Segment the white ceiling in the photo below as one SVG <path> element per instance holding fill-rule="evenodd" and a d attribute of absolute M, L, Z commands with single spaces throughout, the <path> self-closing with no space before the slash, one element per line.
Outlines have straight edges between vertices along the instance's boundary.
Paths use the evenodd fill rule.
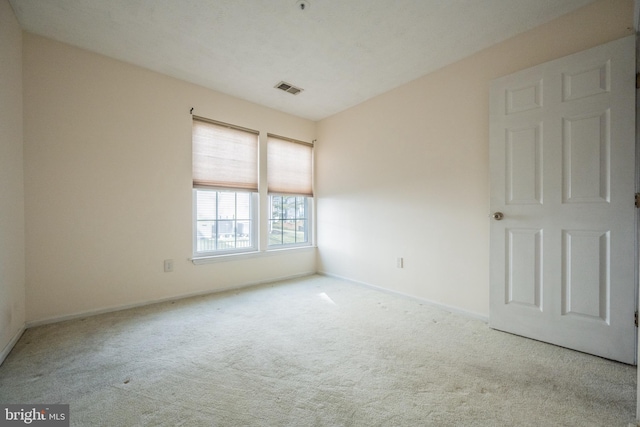
<path fill-rule="evenodd" d="M 303 11 L 297 7 L 297 0 L 9 0 L 21 25 L 27 31 L 77 46 L 305 118 L 319 120 L 414 79 L 587 4 L 595 0 L 308 0 L 309 6 Z M 302 88 L 304 92 L 295 96 L 273 88 L 282 80 Z"/>

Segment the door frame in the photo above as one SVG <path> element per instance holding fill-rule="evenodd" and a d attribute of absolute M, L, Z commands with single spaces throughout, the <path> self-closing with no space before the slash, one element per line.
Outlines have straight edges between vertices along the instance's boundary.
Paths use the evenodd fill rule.
<path fill-rule="evenodd" d="M 640 191 L 640 154 L 637 152 L 640 147 L 640 91 L 637 87 L 636 83 L 636 193 Z M 636 209 L 636 304 L 636 311 L 640 306 L 640 212 Z M 638 73 L 640 73 L 640 0 L 634 0 L 633 9 L 633 25 L 636 35 L 636 82 Z M 640 426 L 640 371 L 638 371 L 636 411 L 636 419 Z M 638 329 L 636 329 L 636 341 L 637 345 L 636 356 L 636 365 L 640 354 L 640 339 L 638 339 Z"/>
<path fill-rule="evenodd" d="M 636 228 L 635 232 L 636 240 L 635 250 L 636 266 L 636 311 L 640 306 L 640 210 L 636 209 Z M 640 90 L 636 87 L 636 193 L 640 192 L 640 155 L 638 151 L 640 148 Z M 634 12 L 633 17 L 636 36 L 636 77 L 640 71 L 640 0 L 634 0 Z M 640 426 L 640 370 L 638 371 L 637 388 L 636 418 Z M 637 346 L 636 355 L 636 365 L 638 362 L 638 357 L 640 354 L 640 339 L 638 339 L 638 329 L 636 329 L 636 342 Z"/>

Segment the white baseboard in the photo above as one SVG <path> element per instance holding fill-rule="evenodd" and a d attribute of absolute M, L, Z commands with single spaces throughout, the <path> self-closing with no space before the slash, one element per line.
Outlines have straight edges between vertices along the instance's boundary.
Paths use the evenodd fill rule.
<path fill-rule="evenodd" d="M 151 300 L 135 303 L 108 307 L 100 309 L 89 310 L 68 315 L 56 316 L 48 318 L 32 321 L 26 323 L 26 329 L 30 328 L 50 324 L 108 313 L 171 301 L 206 295 L 219 293 L 262 285 L 285 280 L 309 276 L 315 274 L 315 272 L 303 273 L 250 282 L 212 290 L 208 290 Z"/>
<path fill-rule="evenodd" d="M 27 326 L 23 324 L 23 325 L 16 333 L 2 350 L 2 352 L 0 352 L 0 365 L 3 365 L 2 364 L 11 351 L 25 331 Z"/>
<path fill-rule="evenodd" d="M 343 280 L 361 285 L 380 291 L 419 301 L 428 305 L 442 309 L 446 311 L 487 323 L 489 320 L 488 316 L 444 304 L 401 292 L 375 285 L 330 273 L 323 272 L 319 272 L 316 274 Z"/>

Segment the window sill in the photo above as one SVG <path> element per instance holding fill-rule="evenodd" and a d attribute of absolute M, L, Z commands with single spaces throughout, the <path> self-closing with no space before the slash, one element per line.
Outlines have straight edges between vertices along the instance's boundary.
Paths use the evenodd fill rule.
<path fill-rule="evenodd" d="M 280 255 L 286 253 L 297 252 L 312 251 L 317 248 L 313 244 L 308 246 L 301 246 L 273 249 L 269 249 L 265 251 L 256 251 L 239 253 L 215 255 L 203 256 L 199 256 L 188 259 L 195 265 L 242 260 L 254 258 L 259 258 Z"/>

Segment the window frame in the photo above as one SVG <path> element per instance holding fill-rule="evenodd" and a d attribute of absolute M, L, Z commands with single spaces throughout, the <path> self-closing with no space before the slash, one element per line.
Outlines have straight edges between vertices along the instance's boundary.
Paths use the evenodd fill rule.
<path fill-rule="evenodd" d="M 194 259 L 201 258 L 208 258 L 229 255 L 252 253 L 258 252 L 259 218 L 258 212 L 259 210 L 259 193 L 246 190 L 239 190 L 224 188 L 198 187 L 192 187 L 192 253 Z M 198 191 L 206 192 L 227 193 L 237 194 L 240 193 L 246 193 L 250 194 L 250 230 L 249 237 L 250 245 L 245 248 L 236 248 L 225 250 L 218 250 L 198 251 Z M 237 208 L 237 198 L 236 200 L 236 210 Z M 216 221 L 220 221 L 216 217 Z"/>
<path fill-rule="evenodd" d="M 267 233 L 267 250 L 277 250 L 300 247 L 306 247 L 313 246 L 313 208 L 314 204 L 313 197 L 302 195 L 272 193 L 267 195 L 267 217 L 266 221 Z M 271 244 L 271 224 L 274 220 L 272 217 L 272 197 L 279 197 L 283 198 L 288 197 L 303 198 L 305 206 L 305 231 L 306 241 L 302 242 Z M 293 221 L 298 221 L 297 215 Z"/>

